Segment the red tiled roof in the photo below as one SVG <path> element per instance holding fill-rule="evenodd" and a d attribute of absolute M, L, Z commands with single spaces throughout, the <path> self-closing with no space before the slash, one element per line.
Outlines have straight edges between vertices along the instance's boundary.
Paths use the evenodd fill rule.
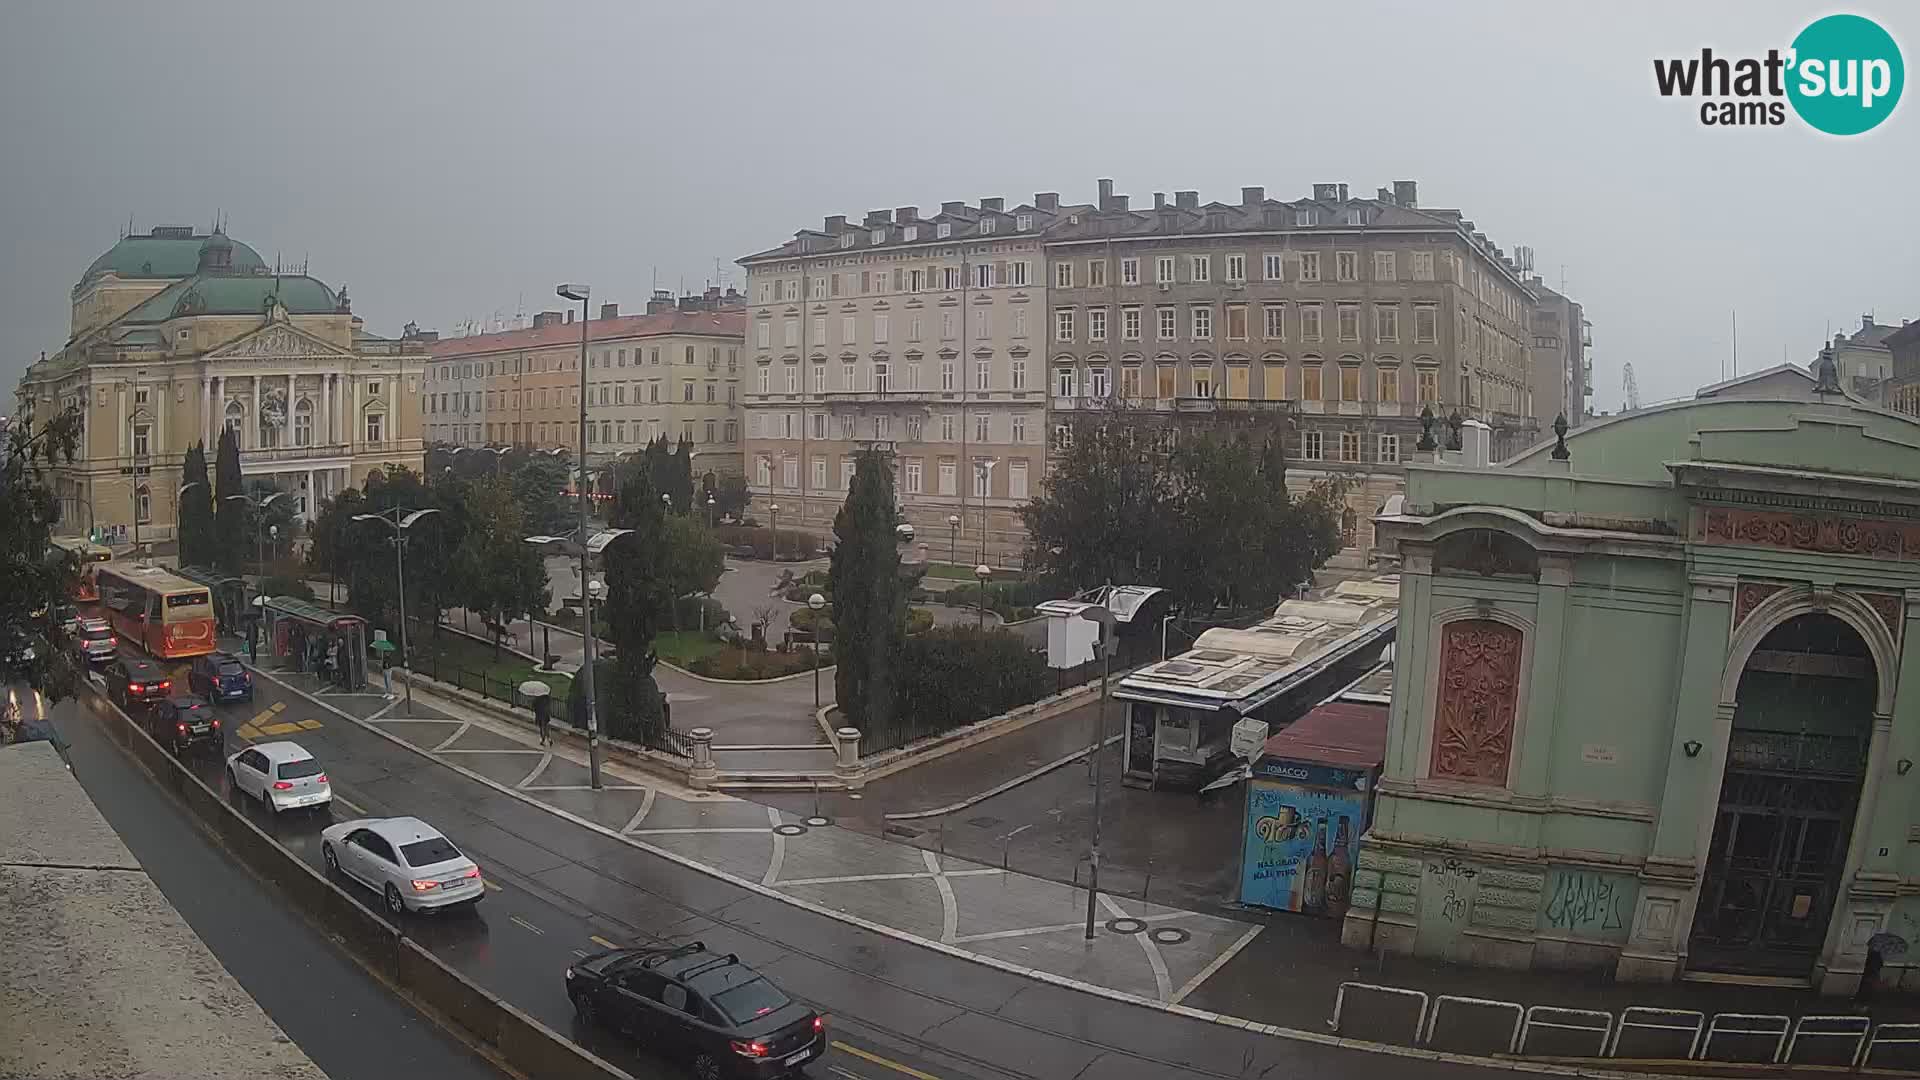
<path fill-rule="evenodd" d="M 650 336 L 679 335 L 731 336 L 744 339 L 746 316 L 738 312 L 675 312 L 591 320 L 588 324 L 588 342 Z M 564 322 L 535 329 L 523 329 L 441 340 L 428 348 L 436 359 L 579 343 L 581 324 Z"/>
<path fill-rule="evenodd" d="M 1357 769 L 1376 768 L 1382 766 L 1386 746 L 1389 708 L 1381 705 L 1330 701 L 1317 706 L 1292 724 L 1267 740 L 1262 750 L 1265 757 Z"/>

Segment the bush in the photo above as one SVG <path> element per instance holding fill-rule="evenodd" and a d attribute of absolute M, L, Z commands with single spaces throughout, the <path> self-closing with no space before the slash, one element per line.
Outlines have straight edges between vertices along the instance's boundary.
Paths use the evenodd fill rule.
<path fill-rule="evenodd" d="M 999 630 L 945 627 L 908 637 L 901 659 L 899 715 L 918 735 L 934 734 L 985 719 L 1040 699 L 1055 689 L 1044 655 L 1029 650 L 1020 636 Z"/>
<path fill-rule="evenodd" d="M 933 629 L 934 623 L 932 612 L 919 608 L 908 608 L 905 631 L 909 636 L 922 634 Z"/>
<path fill-rule="evenodd" d="M 696 630 L 704 626 L 710 633 L 729 622 L 731 614 L 722 604 L 708 596 L 685 596 L 676 600 L 674 618 L 668 626 L 677 626 L 682 629 Z M 702 623 L 703 610 L 705 618 Z"/>
<path fill-rule="evenodd" d="M 770 527 L 742 525 L 717 525 L 714 530 L 715 536 L 729 552 L 740 553 L 751 551 L 751 557 L 766 560 L 774 559 L 774 533 Z M 809 560 L 817 557 L 821 549 L 821 539 L 815 534 L 792 528 L 781 528 L 778 534 L 780 560 Z"/>
<path fill-rule="evenodd" d="M 820 593 L 830 606 L 832 599 L 832 592 L 823 585 L 802 584 L 793 586 L 786 590 L 783 595 L 785 599 L 793 603 L 806 604 L 814 593 Z"/>
<path fill-rule="evenodd" d="M 816 662 L 809 650 L 794 650 L 786 652 L 745 650 L 729 644 L 717 652 L 692 663 L 687 670 L 709 678 L 736 680 L 766 679 L 811 670 Z M 823 650 L 816 661 L 822 667 L 833 664 L 831 650 Z"/>
<path fill-rule="evenodd" d="M 830 641 L 834 632 L 831 606 L 816 614 L 811 608 L 803 608 L 790 614 L 788 623 L 796 630 L 805 633 L 816 633 L 815 623 L 818 616 L 820 623 L 817 632 L 821 641 Z M 909 608 L 906 614 L 905 632 L 909 635 L 922 634 L 932 629 L 934 625 L 932 613 L 922 608 Z"/>
<path fill-rule="evenodd" d="M 1009 622 L 1033 617 L 1038 604 L 1053 597 L 1054 590 L 1043 583 L 1033 579 L 1004 583 L 989 582 L 986 588 L 987 608 Z M 941 602 L 957 607 L 977 607 L 980 601 L 980 587 L 976 582 L 953 587 L 940 597 Z"/>
<path fill-rule="evenodd" d="M 315 600 L 315 593 L 305 580 L 294 575 L 277 573 L 268 576 L 262 580 L 260 587 L 263 594 L 272 597 L 289 597 L 307 601 Z"/>

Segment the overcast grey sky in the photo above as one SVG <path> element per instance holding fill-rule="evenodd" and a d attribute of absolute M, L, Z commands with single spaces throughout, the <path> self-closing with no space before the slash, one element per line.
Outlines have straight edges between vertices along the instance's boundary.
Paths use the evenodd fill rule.
<path fill-rule="evenodd" d="M 999 195 L 1017 203 L 1044 189 L 1087 201 L 1099 176 L 1143 202 L 1154 190 L 1199 189 L 1202 199 L 1236 200 L 1242 184 L 1295 198 L 1316 181 L 1347 181 L 1359 192 L 1412 177 L 1425 205 L 1461 207 L 1500 246 L 1533 245 L 1542 274 L 1586 304 L 1594 328 L 1597 408 L 1619 407 L 1622 362 L 1632 360 L 1646 400 L 1677 396 L 1722 376 L 1736 308 L 1742 369 L 1810 359 L 1826 328 L 1920 316 L 1919 101 L 1908 100 L 1875 133 L 1845 141 L 1803 127 L 1702 128 L 1693 105 L 1656 96 L 1652 57 L 1765 52 L 1832 7 L 1805 3 L 1116 3 L 510 4 L 491 2 L 18 2 L 0 14 L 0 377 L 9 388 L 28 362 L 65 341 L 70 285 L 126 224 L 205 223 L 222 210 L 234 236 L 349 290 L 371 330 L 392 334 L 408 319 L 445 331 L 464 319 L 550 307 L 556 280 L 586 279 L 601 297 L 636 309 L 652 284 L 695 286 L 826 214 Z M 1920 8 L 1884 3 L 1847 9 L 1879 19 L 1917 59 Z"/>

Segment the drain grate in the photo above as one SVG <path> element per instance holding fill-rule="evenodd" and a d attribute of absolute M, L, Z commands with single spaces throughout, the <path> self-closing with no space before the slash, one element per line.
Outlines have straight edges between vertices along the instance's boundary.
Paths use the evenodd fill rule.
<path fill-rule="evenodd" d="M 977 828 L 990 828 L 1002 823 L 1002 819 L 993 816 L 983 815 L 967 819 L 964 823 Z"/>

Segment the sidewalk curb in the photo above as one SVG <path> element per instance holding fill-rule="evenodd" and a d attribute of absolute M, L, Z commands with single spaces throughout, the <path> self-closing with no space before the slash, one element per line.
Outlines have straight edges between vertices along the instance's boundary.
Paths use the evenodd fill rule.
<path fill-rule="evenodd" d="M 1087 757 L 1091 752 L 1091 748 L 1081 748 L 993 787 L 955 803 L 933 809 L 883 814 L 885 820 L 915 820 L 945 815 L 968 808 Z M 1102 745 L 1111 747 L 1125 736 L 1121 733 L 1108 737 Z"/>
<path fill-rule="evenodd" d="M 763 679 L 721 679 L 699 675 L 663 659 L 656 659 L 657 665 L 671 670 L 688 678 L 709 684 L 727 686 L 752 686 L 779 683 L 812 677 L 815 669 L 809 668 L 799 672 Z M 816 669 L 822 674 L 835 671 L 835 665 L 829 664 Z"/>
<path fill-rule="evenodd" d="M 545 812 L 675 864 L 767 898 L 901 942 L 1052 985 L 1229 1028 L 1238 1028 L 1294 1041 L 1407 1059 L 1542 1075 L 1588 1078 L 1595 1080 L 1672 1080 L 1672 1074 L 1642 1073 L 1514 1059 L 1477 1056 L 1347 1038 L 1313 1030 L 1282 1027 L 1152 999 L 972 952 L 945 943 L 926 939 L 797 897 L 639 840 L 526 795 L 520 791 L 464 767 L 443 760 L 381 728 L 274 679 L 277 684 L 427 760 Z"/>

